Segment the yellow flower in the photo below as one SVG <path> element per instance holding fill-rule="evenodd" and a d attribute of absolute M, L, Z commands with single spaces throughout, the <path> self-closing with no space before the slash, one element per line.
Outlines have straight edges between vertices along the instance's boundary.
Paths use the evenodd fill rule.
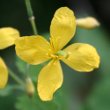
<path fill-rule="evenodd" d="M 14 44 L 15 43 L 15 39 L 19 37 L 20 36 L 18 31 L 15 29 L 10 27 L 6 27 L 4 28 L 0 28 L 0 50 L 3 49 L 4 49 Z M 0 89 L 5 87 L 7 83 L 8 79 L 8 70 L 2 58 L 0 56 Z"/>
<path fill-rule="evenodd" d="M 40 35 L 29 37 L 31 36 L 26 36 L 19 38 L 15 43 L 16 47 L 16 52 L 19 57 L 30 64 L 36 65 L 44 62 L 49 60 L 50 62 L 45 66 L 43 68 L 40 72 L 39 76 L 38 77 L 38 83 L 37 90 L 38 88 L 38 93 L 40 97 L 43 101 L 47 101 L 52 99 L 53 97 L 53 95 L 58 88 L 60 88 L 63 82 L 63 77 L 61 65 L 59 60 L 61 60 L 69 66 L 77 71 L 84 72 L 88 72 L 93 70 L 94 69 L 99 67 L 100 58 L 95 48 L 92 46 L 88 44 L 80 43 L 75 43 L 63 49 L 66 44 L 71 40 L 75 33 L 76 27 L 76 22 L 75 17 L 73 11 L 66 7 L 61 7 L 63 8 L 60 8 L 56 11 L 51 23 L 50 30 L 50 43 L 45 39 L 41 36 L 38 36 Z"/>
<path fill-rule="evenodd" d="M 5 28 L 0 28 L 0 49 L 4 49 L 10 46 L 14 45 L 15 41 L 15 39 L 19 37 L 20 36 L 18 30 L 15 29 L 10 27 L 3 27 Z"/>

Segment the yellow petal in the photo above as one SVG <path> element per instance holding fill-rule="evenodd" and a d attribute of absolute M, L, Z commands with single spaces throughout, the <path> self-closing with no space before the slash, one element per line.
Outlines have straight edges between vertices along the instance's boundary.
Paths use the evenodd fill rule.
<path fill-rule="evenodd" d="M 93 70 L 94 69 L 99 67 L 100 59 L 100 58 L 95 48 L 92 46 L 88 44 L 80 43 L 77 43 L 73 44 L 69 46 L 65 49 L 63 50 L 68 53 L 68 57 L 65 59 L 63 61 L 72 68 L 78 71 L 83 72 L 88 72 Z"/>
<path fill-rule="evenodd" d="M 100 23 L 97 21 L 98 20 L 93 17 L 87 17 L 85 18 L 80 18 L 76 20 L 77 27 L 78 26 L 86 29 L 90 29 L 100 26 Z"/>
<path fill-rule="evenodd" d="M 42 69 L 38 77 L 38 88 L 37 86 L 39 97 L 40 95 L 41 100 L 46 101 L 52 100 L 53 96 L 53 95 L 57 89 L 61 87 L 63 80 L 63 76 L 61 66 L 59 61 L 52 61 Z"/>
<path fill-rule="evenodd" d="M 63 8 L 59 8 L 55 13 L 51 23 L 50 30 L 51 37 L 50 40 L 51 38 L 51 43 L 54 49 L 57 51 L 63 48 L 71 39 L 74 35 L 75 33 L 76 28 L 76 24 L 75 17 L 73 11 L 66 7 L 61 7 Z"/>
<path fill-rule="evenodd" d="M 0 49 L 3 49 L 13 45 L 15 43 L 15 39 L 19 37 L 20 35 L 18 31 L 18 30 L 15 29 L 10 27 L 6 27 L 4 28 L 0 28 Z"/>
<path fill-rule="evenodd" d="M 22 37 L 16 40 L 15 45 L 17 47 L 15 47 L 17 55 L 23 60 L 30 64 L 37 65 L 35 64 L 39 64 L 48 60 L 49 59 L 48 54 L 51 50 L 50 49 L 50 45 L 47 40 L 40 36 L 26 36 L 28 37 L 24 36 L 26 37 Z"/>
<path fill-rule="evenodd" d="M 1 57 L 0 59 L 0 89 L 5 87 L 7 83 L 8 79 L 8 71 L 6 66 L 3 60 L 2 59 Z"/>

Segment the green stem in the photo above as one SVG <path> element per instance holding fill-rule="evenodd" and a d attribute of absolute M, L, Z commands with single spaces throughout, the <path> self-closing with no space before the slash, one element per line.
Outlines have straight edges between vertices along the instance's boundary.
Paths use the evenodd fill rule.
<path fill-rule="evenodd" d="M 23 86 L 25 86 L 24 82 L 15 74 L 12 70 L 8 68 L 9 73 L 12 78 L 19 84 Z"/>
<path fill-rule="evenodd" d="M 27 63 L 26 65 L 26 69 L 25 73 L 27 74 L 26 77 L 27 79 L 29 72 L 30 64 Z"/>
<path fill-rule="evenodd" d="M 29 19 L 33 30 L 33 32 L 36 36 L 38 34 L 37 29 L 35 22 L 35 18 L 33 12 L 31 5 L 30 0 L 25 0 L 25 2 L 26 6 Z"/>

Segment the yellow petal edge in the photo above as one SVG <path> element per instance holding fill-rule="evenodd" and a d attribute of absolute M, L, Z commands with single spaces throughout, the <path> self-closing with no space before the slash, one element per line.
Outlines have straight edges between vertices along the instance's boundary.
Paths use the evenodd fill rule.
<path fill-rule="evenodd" d="M 8 79 L 8 70 L 2 58 L 0 56 L 0 89 L 4 88 L 6 86 Z"/>

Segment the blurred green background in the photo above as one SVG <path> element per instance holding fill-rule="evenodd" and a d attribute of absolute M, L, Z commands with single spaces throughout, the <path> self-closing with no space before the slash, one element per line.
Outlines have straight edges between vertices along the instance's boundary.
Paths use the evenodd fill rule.
<path fill-rule="evenodd" d="M 54 101 L 48 102 L 42 102 L 39 98 L 36 92 L 33 98 L 29 98 L 26 94 L 21 91 L 23 90 L 18 90 L 19 86 L 14 84 L 15 83 L 10 76 L 9 83 L 10 83 L 4 90 L 0 90 L 0 110 L 110 110 L 110 66 L 109 68 L 110 63 L 109 58 L 110 60 L 110 30 L 109 32 L 110 26 L 110 5 L 109 7 L 110 1 L 108 0 L 82 0 L 31 0 L 32 5 L 35 17 L 36 17 L 36 22 L 39 34 L 44 35 L 47 39 L 49 35 L 49 28 L 51 20 L 56 9 L 63 6 L 67 6 L 74 10 L 74 12 L 77 18 L 89 16 L 93 16 L 97 18 L 100 22 L 101 26 L 97 28 L 92 30 L 88 30 L 82 29 L 77 27 L 77 31 L 75 36 L 71 42 L 69 43 L 76 42 L 80 42 L 92 44 L 94 46 L 95 46 L 99 54 L 100 54 L 101 60 L 100 68 L 89 73 L 80 73 L 72 70 L 64 64 L 62 63 L 64 74 L 64 83 L 61 89 L 57 91 L 53 100 Z M 20 32 L 22 36 L 25 35 L 32 35 L 32 29 L 30 23 L 29 23 L 25 5 L 24 0 L 0 0 L 0 27 L 5 27 L 9 26 L 17 28 Z M 6 62 L 9 67 L 11 68 L 22 78 L 20 73 L 24 71 L 25 65 L 26 64 L 16 57 L 15 53 L 14 46 L 1 51 L 0 52 L 0 56 L 2 56 Z M 29 72 L 31 77 L 35 83 L 35 87 L 36 85 L 36 78 L 42 66 L 41 65 L 39 66 L 31 66 Z M 21 68 L 20 70 L 18 69 Z"/>

